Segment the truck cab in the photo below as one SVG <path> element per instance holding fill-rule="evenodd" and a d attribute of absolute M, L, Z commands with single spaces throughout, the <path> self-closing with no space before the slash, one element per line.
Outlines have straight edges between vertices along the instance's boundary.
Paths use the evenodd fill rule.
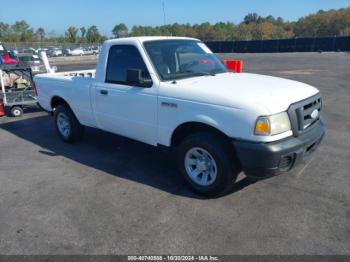
<path fill-rule="evenodd" d="M 238 74 L 229 71 L 204 43 L 197 39 L 170 37 L 138 37 L 105 41 L 101 49 L 96 71 L 87 71 L 37 75 L 34 79 L 38 90 L 38 100 L 43 108 L 53 113 L 58 134 L 66 142 L 76 142 L 82 137 L 84 126 L 97 128 L 134 139 L 155 146 L 172 149 L 178 166 L 179 172 L 190 187 L 201 194 L 216 196 L 228 191 L 234 183 L 239 172 L 243 170 L 249 177 L 262 178 L 291 170 L 296 165 L 307 159 L 316 149 L 322 140 L 325 131 L 321 114 L 322 100 L 318 90 L 306 84 L 281 78 L 246 73 Z"/>

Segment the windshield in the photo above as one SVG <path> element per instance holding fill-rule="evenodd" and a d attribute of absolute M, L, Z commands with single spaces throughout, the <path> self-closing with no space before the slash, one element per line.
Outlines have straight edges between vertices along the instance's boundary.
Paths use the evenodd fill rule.
<path fill-rule="evenodd" d="M 208 48 L 204 43 L 193 40 L 160 40 L 158 41 L 150 41 L 144 43 L 145 48 L 154 66 L 162 80 L 169 81 L 183 78 L 187 78 L 196 76 L 213 75 L 227 72 L 226 67 L 221 62 Z"/>
<path fill-rule="evenodd" d="M 19 61 L 25 62 L 34 61 L 35 59 L 31 56 L 22 56 L 18 58 L 21 60 Z"/>

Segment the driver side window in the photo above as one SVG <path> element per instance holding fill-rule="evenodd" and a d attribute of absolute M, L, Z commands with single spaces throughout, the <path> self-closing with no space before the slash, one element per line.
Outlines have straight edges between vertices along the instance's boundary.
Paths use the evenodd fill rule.
<path fill-rule="evenodd" d="M 134 83 L 128 83 L 127 78 L 127 69 L 142 69 L 142 77 L 146 79 L 150 79 L 150 75 L 145 64 L 141 55 L 136 47 L 131 45 L 115 45 L 110 48 L 108 58 L 106 72 L 106 77 L 105 82 L 110 83 L 128 85 L 134 85 Z"/>

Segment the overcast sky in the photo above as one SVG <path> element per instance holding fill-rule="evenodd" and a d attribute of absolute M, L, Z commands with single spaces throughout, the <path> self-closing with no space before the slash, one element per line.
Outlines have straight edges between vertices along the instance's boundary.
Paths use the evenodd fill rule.
<path fill-rule="evenodd" d="M 25 20 L 35 29 L 40 26 L 44 27 L 47 32 L 54 31 L 58 34 L 63 34 L 66 29 L 71 25 L 79 27 L 83 26 L 88 27 L 92 25 L 97 25 L 101 33 L 107 35 L 111 35 L 111 30 L 115 24 L 123 22 L 127 24 L 130 29 L 134 25 L 159 25 L 163 24 L 163 11 L 162 4 L 163 0 L 26 0 L 18 1 L 0 0 L 0 22 L 13 23 L 17 20 Z M 334 8 L 350 7 L 350 0 L 292 0 L 288 1 L 278 0 L 252 0 L 248 1 L 228 0 L 164 0 L 166 12 L 166 23 L 201 23 L 207 21 L 214 23 L 220 21 L 229 21 L 237 23 L 241 21 L 247 13 L 255 12 L 263 16 L 271 15 L 276 16 L 280 16 L 287 20 L 295 20 L 310 13 L 316 12 L 321 9 L 326 10 Z"/>

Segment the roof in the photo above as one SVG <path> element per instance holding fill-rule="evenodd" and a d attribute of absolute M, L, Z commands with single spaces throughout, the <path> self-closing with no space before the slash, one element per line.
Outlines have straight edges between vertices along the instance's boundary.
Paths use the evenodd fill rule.
<path fill-rule="evenodd" d="M 167 40 L 197 40 L 198 42 L 198 39 L 185 37 L 181 37 L 165 36 L 144 36 L 140 37 L 133 37 L 121 38 L 108 40 L 105 42 L 110 43 L 115 43 L 127 41 L 138 41 L 142 43 L 148 41 Z"/>

